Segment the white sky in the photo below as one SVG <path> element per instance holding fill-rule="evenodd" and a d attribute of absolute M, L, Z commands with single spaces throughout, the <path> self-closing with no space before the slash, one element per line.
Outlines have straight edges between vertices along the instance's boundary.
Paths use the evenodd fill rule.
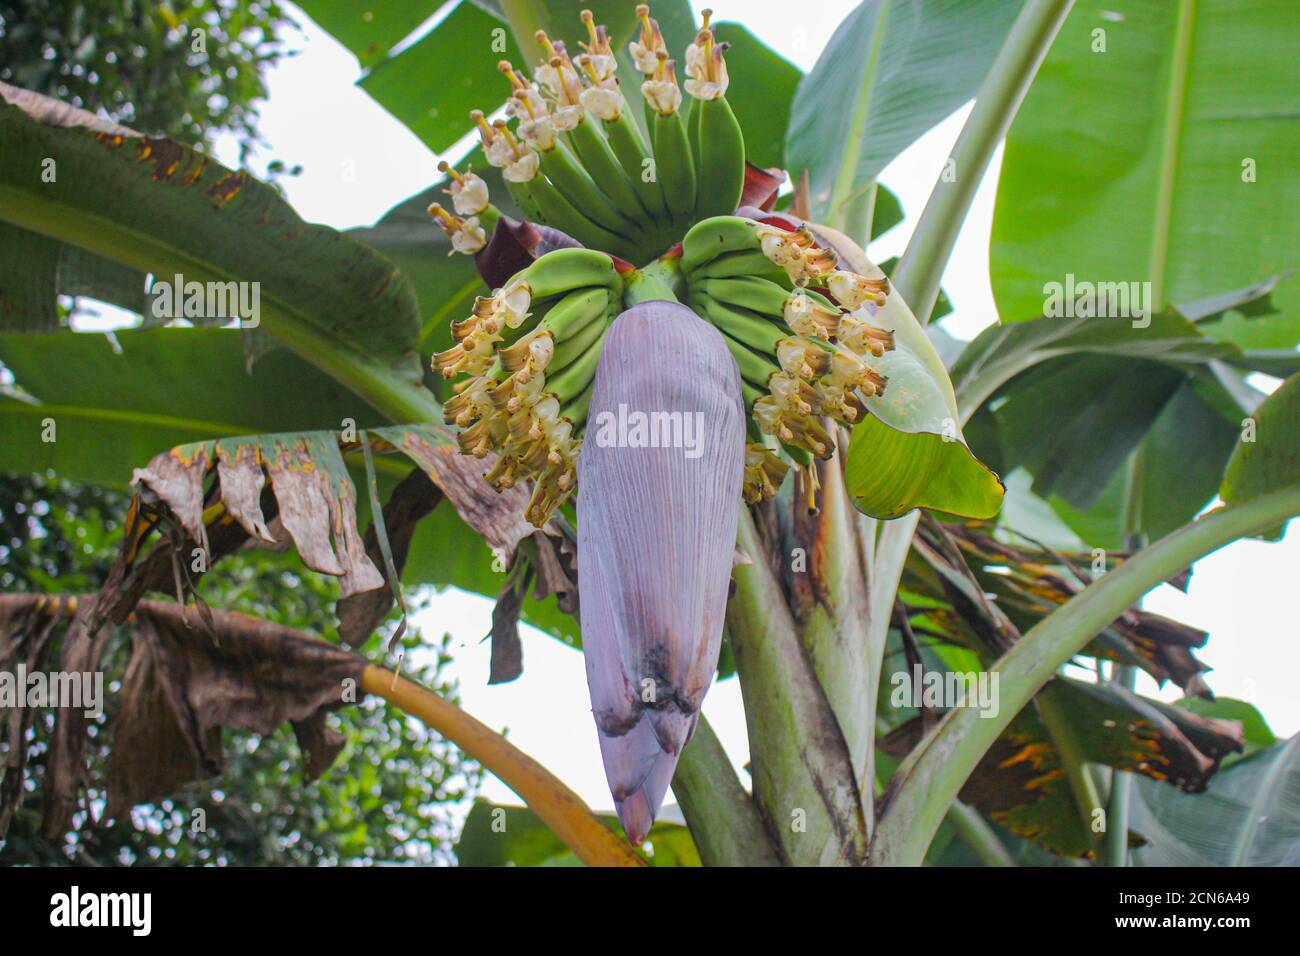
<path fill-rule="evenodd" d="M 353 56 L 303 16 L 302 53 L 270 72 L 260 128 L 270 145 L 266 157 L 304 165 L 302 176 L 283 180 L 290 201 L 304 218 L 342 228 L 370 224 L 390 207 L 436 181 L 438 158 L 354 84 L 360 72 Z M 1215 669 L 1207 678 L 1217 694 L 1252 700 L 1281 736 L 1300 731 L 1300 697 L 1295 691 L 1300 655 L 1296 621 L 1296 569 L 1300 567 L 1300 535 L 1293 531 L 1281 545 L 1238 542 L 1197 566 L 1189 596 L 1163 587 L 1149 596 L 1144 606 L 1210 630 L 1212 640 L 1200 656 Z M 596 809 L 611 806 L 599 756 L 580 655 L 539 632 L 524 628 L 524 676 L 509 685 L 487 687 L 488 645 L 479 641 L 490 627 L 491 602 L 474 595 L 452 592 L 438 596 L 416 623 L 431 639 L 450 631 L 464 706 L 471 714 L 500 730 L 568 783 Z M 997 319 L 988 280 L 988 244 L 1001 150 L 979 191 L 943 281 L 956 310 L 944 326 L 966 339 Z M 694 7 L 711 6 L 719 19 L 743 20 L 756 35 L 803 69 L 810 69 L 838 21 L 853 8 L 853 0 L 813 0 L 819 16 L 791 26 L 791 4 L 754 0 L 697 0 Z M 909 218 L 870 249 L 875 260 L 900 253 L 968 111 L 966 107 L 922 138 L 887 168 L 880 179 L 899 196 Z M 713 687 L 703 709 L 738 767 L 748 758 L 739 684 L 733 678 Z M 499 781 L 488 776 L 484 795 L 501 802 L 519 802 Z M 1142 674 L 1139 691 L 1156 695 L 1154 685 Z M 1179 692 L 1172 685 L 1158 696 L 1175 700 Z M 223 149 L 222 159 L 234 163 L 234 149 Z"/>

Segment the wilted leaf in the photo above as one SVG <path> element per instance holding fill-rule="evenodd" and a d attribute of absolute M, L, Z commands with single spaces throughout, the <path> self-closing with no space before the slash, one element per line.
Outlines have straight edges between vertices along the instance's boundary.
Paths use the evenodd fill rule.
<path fill-rule="evenodd" d="M 42 671 L 57 617 L 44 612 L 42 599 L 18 601 L 11 599 L 0 600 L 0 673 L 13 675 L 21 665 L 29 674 Z M 28 752 L 28 732 L 36 715 L 36 708 L 25 706 L 7 708 L 4 723 L 0 727 L 0 740 L 7 750 L 0 782 L 0 839 L 4 838 L 11 820 L 23 798 L 23 781 Z M 54 603 L 58 599 L 43 599 Z"/>
<path fill-rule="evenodd" d="M 960 549 L 961 555 L 947 555 L 949 561 L 970 565 L 974 573 L 972 594 L 993 596 L 1000 614 L 1005 614 L 1020 634 L 1028 630 L 1082 590 L 1091 579 L 1091 556 L 1066 556 L 1052 551 L 1031 556 L 994 539 L 974 526 L 948 524 L 941 531 Z M 1209 633 L 1137 607 L 1126 611 L 1083 650 L 1082 654 L 1138 665 L 1160 684 L 1172 678 L 1187 694 L 1210 695 L 1199 675 L 1210 668 L 1196 659 L 1191 650 L 1205 646 Z M 922 553 L 941 574 L 948 574 L 947 563 L 932 551 Z M 983 603 L 957 607 L 973 628 L 986 626 L 970 619 L 971 606 L 986 614 Z M 938 525 L 927 524 L 924 533 L 938 534 Z M 1125 554 L 1111 555 L 1113 562 L 1122 563 Z"/>
<path fill-rule="evenodd" d="M 1066 712 L 1085 760 L 1130 772 L 1191 792 L 1203 791 L 1225 755 L 1243 749 L 1242 729 L 1239 722 L 1204 718 L 1155 701 L 1146 700 L 1113 685 L 1088 684 L 1059 677 L 1049 685 Z M 1024 709 L 988 751 L 960 792 L 960 798 L 1013 832 L 1064 856 L 1086 856 L 1092 853 L 1092 844 L 1053 741 L 1032 707 Z M 919 738 L 919 718 L 890 733 L 881 746 L 897 758 L 907 753 Z"/>
<path fill-rule="evenodd" d="M 394 488 L 382 510 L 382 520 L 387 532 L 393 562 L 399 578 L 406 563 L 411 541 L 417 524 L 433 510 L 442 499 L 442 494 L 423 471 L 414 470 Z M 364 644 L 394 605 L 395 601 L 390 589 L 377 588 L 341 598 L 337 605 L 340 637 L 347 645 L 358 646 Z M 366 554 L 377 567 L 382 563 L 382 558 L 374 518 L 365 535 Z"/>
<path fill-rule="evenodd" d="M 84 708 L 60 705 L 48 746 L 42 831 L 47 838 L 55 839 L 67 832 L 80 801 L 80 793 L 85 784 L 88 770 L 85 754 L 89 721 Z M 88 600 L 76 603 L 74 613 L 62 639 L 58 668 L 61 673 L 94 673 L 98 671 L 107 643 L 98 629 L 91 629 L 92 609 Z M 32 600 L 30 595 L 8 597 Z"/>
<path fill-rule="evenodd" d="M 213 614 L 214 632 L 210 634 L 189 627 L 182 608 L 172 603 L 145 601 L 136 606 L 133 630 L 133 651 L 122 687 L 122 704 L 115 723 L 109 778 L 108 817 L 114 817 L 139 803 L 157 800 L 190 781 L 222 772 L 221 728 L 239 728 L 265 736 L 286 722 L 292 723 L 304 752 L 305 776 L 311 780 L 329 767 L 343 745 L 343 737 L 325 727 L 325 713 L 345 704 L 348 680 L 355 693 L 366 662 L 352 653 L 287 627 L 230 612 Z"/>
<path fill-rule="evenodd" d="M 140 489 L 125 523 L 123 553 L 110 572 L 96 625 L 110 619 L 120 623 L 144 593 L 161 590 L 183 598 L 203 572 L 195 564 L 202 555 L 203 569 L 252 540 L 279 546 L 288 535 L 307 567 L 340 578 L 342 629 L 348 644 L 360 645 L 392 606 L 393 598 L 377 566 L 385 563 L 374 531 L 365 544 L 357 529 L 357 493 L 342 454 L 366 442 L 376 454 L 404 453 L 429 477 L 425 483 L 408 476 L 399 496 L 390 499 L 388 535 L 397 574 L 404 567 L 416 524 L 438 504 L 433 493 L 447 498 L 459 516 L 491 550 L 503 571 L 512 565 L 520 542 L 535 535 L 546 538 L 522 516 L 529 492 L 522 486 L 498 494 L 481 476 L 492 463 L 460 455 L 448 430 L 436 424 L 374 428 L 353 436 L 329 431 L 231 438 L 185 446 L 158 455 L 136 474 Z M 145 539 L 161 528 L 169 540 L 139 561 Z M 551 574 L 552 593 L 564 589 L 563 582 Z"/>

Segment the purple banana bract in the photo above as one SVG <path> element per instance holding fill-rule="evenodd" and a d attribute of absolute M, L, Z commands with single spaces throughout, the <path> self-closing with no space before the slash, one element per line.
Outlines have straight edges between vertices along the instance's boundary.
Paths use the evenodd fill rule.
<path fill-rule="evenodd" d="M 589 687 L 606 773 L 622 824 L 633 844 L 644 840 L 664 798 L 681 751 L 696 727 L 700 704 L 714 676 L 719 653 L 739 514 L 745 440 L 744 414 L 738 369 L 719 332 L 683 305 L 666 301 L 646 301 L 623 312 L 611 327 L 600 359 L 579 466 L 578 493 L 579 577 L 582 589 L 581 622 Z"/>

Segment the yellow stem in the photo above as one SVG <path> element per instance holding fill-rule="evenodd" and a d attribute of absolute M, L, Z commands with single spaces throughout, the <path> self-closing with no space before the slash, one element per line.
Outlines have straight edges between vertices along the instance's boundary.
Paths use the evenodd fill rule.
<path fill-rule="evenodd" d="M 588 866 L 646 867 L 646 861 L 596 817 L 579 796 L 535 760 L 515 747 L 502 736 L 463 711 L 415 683 L 377 666 L 367 665 L 362 674 L 362 688 L 415 717 L 454 743 L 500 779 L 525 801 L 529 808 Z"/>

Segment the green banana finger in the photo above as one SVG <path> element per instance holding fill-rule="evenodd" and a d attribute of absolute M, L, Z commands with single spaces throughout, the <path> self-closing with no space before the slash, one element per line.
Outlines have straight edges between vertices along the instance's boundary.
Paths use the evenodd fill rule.
<path fill-rule="evenodd" d="M 775 363 L 727 334 L 725 329 L 720 329 L 723 333 L 723 339 L 736 362 L 742 379 L 754 386 L 766 390 L 771 376 L 782 371 Z"/>
<path fill-rule="evenodd" d="M 642 205 L 657 223 L 666 225 L 669 221 L 669 215 L 657 178 L 657 174 L 646 180 L 647 164 L 651 157 L 634 120 L 625 112 L 612 121 L 604 121 L 604 128 L 609 145 L 617 157 L 637 193 Z"/>
<path fill-rule="evenodd" d="M 548 377 L 568 370 L 569 366 L 577 362 L 597 342 L 603 339 L 605 331 L 609 324 L 602 313 L 598 318 L 570 331 L 566 338 L 557 338 L 554 354 L 547 368 Z"/>
<path fill-rule="evenodd" d="M 751 252 L 736 252 L 724 254 L 700 266 L 690 278 L 694 282 L 699 282 L 703 278 L 731 278 L 745 276 L 760 276 L 789 290 L 793 289 L 794 285 L 785 271 L 773 263 L 759 250 Z"/>
<path fill-rule="evenodd" d="M 585 332 L 590 327 L 595 335 L 599 335 L 608 309 L 609 291 L 605 287 L 579 288 L 570 292 L 548 310 L 540 321 L 534 321 L 531 331 L 497 350 L 498 360 L 506 373 L 513 374 L 524 368 L 558 369 L 556 354 L 576 338 L 593 339 Z"/>
<path fill-rule="evenodd" d="M 657 112 L 654 106 L 648 99 L 643 96 L 642 99 L 643 115 L 645 120 L 646 128 L 649 140 L 649 147 L 653 150 L 656 137 L 656 123 Z"/>
<path fill-rule="evenodd" d="M 621 281 L 610 255 L 595 249 L 570 247 L 551 251 L 535 261 L 525 269 L 523 274 L 534 299 L 542 299 L 590 286 L 599 286 L 606 290 L 617 289 Z"/>
<path fill-rule="evenodd" d="M 667 115 L 655 114 L 655 161 L 657 178 L 673 222 L 679 225 L 688 222 L 693 218 L 696 189 L 696 176 L 686 130 L 679 111 Z"/>
<path fill-rule="evenodd" d="M 767 264 L 767 269 L 779 268 L 763 257 L 754 221 L 732 215 L 707 217 L 689 229 L 682 240 L 683 252 L 681 263 L 682 270 L 687 276 L 719 257 L 731 253 L 757 253 Z"/>
<path fill-rule="evenodd" d="M 776 283 L 760 276 L 753 275 L 727 278 L 706 278 L 696 284 L 699 289 L 713 299 L 733 306 L 746 309 L 775 319 L 784 317 L 786 303 L 791 293 Z M 815 293 L 806 293 L 811 297 Z"/>
<path fill-rule="evenodd" d="M 596 128 L 596 119 L 584 118 L 569 133 L 570 140 L 578 157 L 601 191 L 605 193 L 620 214 L 633 223 L 644 223 L 648 213 L 623 166 L 602 132 Z"/>
<path fill-rule="evenodd" d="M 547 312 L 540 323 L 540 327 L 551 333 L 557 345 L 577 335 L 596 320 L 605 315 L 609 293 L 604 287 L 580 288 L 569 293 Z"/>
<path fill-rule="evenodd" d="M 744 182 L 745 147 L 742 129 L 725 97 L 721 96 L 715 99 L 699 101 L 695 109 L 698 128 L 695 137 L 698 143 L 698 173 L 697 216 L 732 215 L 740 203 Z"/>
<path fill-rule="evenodd" d="M 533 198 L 529 183 L 512 182 L 505 180 L 507 190 L 514 202 L 518 206 L 524 217 L 530 220 L 537 221 L 542 218 L 536 200 Z"/>
<path fill-rule="evenodd" d="M 593 381 L 605 339 L 603 323 L 597 325 L 599 333 L 584 351 L 559 372 L 554 374 L 546 374 L 546 390 L 557 396 L 562 405 L 566 402 L 580 396 Z"/>
<path fill-rule="evenodd" d="M 700 130 L 699 123 L 699 108 L 700 102 L 695 96 L 686 96 L 684 105 L 680 111 L 684 125 L 686 129 L 693 163 L 696 171 L 697 189 L 696 204 L 698 212 L 698 201 L 703 173 L 701 162 Z"/>
<path fill-rule="evenodd" d="M 705 295 L 691 297 L 691 304 L 698 311 L 702 310 L 705 318 L 728 335 L 749 347 L 772 356 L 776 355 L 777 343 L 793 334 L 783 323 L 727 305 Z"/>
<path fill-rule="evenodd" d="M 594 375 L 592 380 L 577 398 L 561 406 L 560 417 L 569 420 L 575 432 L 585 426 L 592 396 L 594 392 Z"/>
<path fill-rule="evenodd" d="M 557 143 L 554 147 L 539 153 L 541 170 L 560 193 L 577 209 L 602 228 L 625 239 L 636 232 L 634 224 L 619 213 L 585 170 L 574 158 L 562 143 Z"/>
<path fill-rule="evenodd" d="M 576 208 L 549 182 L 542 175 L 537 175 L 528 183 L 530 195 L 536 204 L 539 220 L 562 231 L 587 246 L 601 248 L 623 256 L 628 250 L 628 241 L 595 223 Z"/>

